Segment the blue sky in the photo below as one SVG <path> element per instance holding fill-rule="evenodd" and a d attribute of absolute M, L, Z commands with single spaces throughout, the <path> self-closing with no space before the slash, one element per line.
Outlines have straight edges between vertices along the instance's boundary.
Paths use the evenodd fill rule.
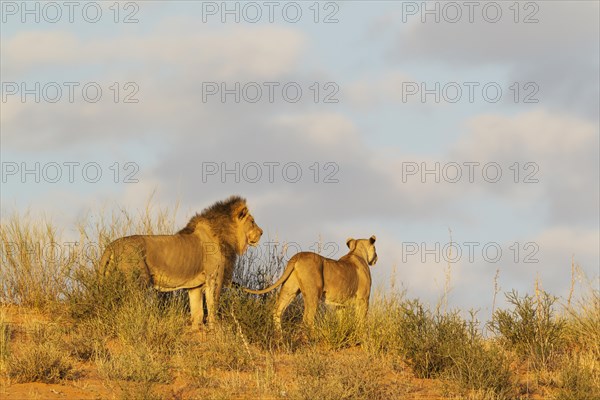
<path fill-rule="evenodd" d="M 393 269 L 408 293 L 434 303 L 440 298 L 447 263 L 405 254 L 407 244 L 416 243 L 428 249 L 448 243 L 450 235 L 466 251 L 465 243 L 478 242 L 478 249 L 497 243 L 504 253 L 498 262 L 488 262 L 479 249 L 472 260 L 452 262 L 451 305 L 490 311 L 496 269 L 502 290 L 531 291 L 537 276 L 545 289 L 562 296 L 569 290 L 571 256 L 597 287 L 599 273 L 598 2 L 521 2 L 516 23 L 513 2 L 479 2 L 470 23 L 464 3 L 454 2 L 463 14 L 457 21 L 445 2 L 427 2 L 428 9 L 440 9 L 439 23 L 431 13 L 421 16 L 423 2 L 319 2 L 319 23 L 313 22 L 315 2 L 277 2 L 274 23 L 267 21 L 268 8 L 261 2 L 252 3 L 264 13 L 260 22 L 221 20 L 220 15 L 202 15 L 202 8 L 221 7 L 222 2 L 138 2 L 120 3 L 119 22 L 114 22 L 113 2 L 97 2 L 103 13 L 98 23 L 86 22 L 78 5 L 72 23 L 67 20 L 68 10 L 61 6 L 62 19 L 53 24 L 54 10 L 40 8 L 40 23 L 21 9 L 21 2 L 2 2 L 0 69 L 3 86 L 0 118 L 3 177 L 1 199 L 3 220 L 14 211 L 51 216 L 69 234 L 77 219 L 101 208 L 142 208 L 154 191 L 154 201 L 163 207 L 180 203 L 179 223 L 218 199 L 237 193 L 246 196 L 258 221 L 271 237 L 308 247 L 317 239 L 342 245 L 347 237 L 378 236 L 379 263 L 373 271 L 375 285 L 388 285 Z M 216 175 L 202 182 L 202 166 L 212 162 L 232 169 L 236 162 L 243 168 L 253 163 L 297 163 L 303 174 L 299 182 L 291 183 L 278 170 L 273 183 L 264 178 L 255 183 Z M 299 102 L 286 101 L 278 89 L 273 102 L 262 100 L 254 103 L 210 96 L 203 102 L 203 88 L 208 82 L 233 88 L 237 81 L 242 86 L 252 82 L 266 91 L 265 82 L 297 85 L 303 90 Z M 53 163 L 96 163 L 104 175 L 93 184 L 77 173 L 71 183 L 64 176 L 55 184 L 6 172 L 15 165 L 32 168 L 37 161 L 42 169 Z M 414 175 L 402 180 L 402 170 L 409 165 L 436 166 L 460 165 L 463 176 L 457 183 Z M 57 103 L 20 98 L 21 83 L 30 87 L 56 82 L 64 91 Z M 436 82 L 451 99 L 457 86 L 463 93 L 455 102 L 405 94 L 409 87 L 435 88 Z M 92 81 L 104 91 L 97 103 L 84 100 L 80 88 Z M 499 166 L 503 178 L 490 184 L 480 173 L 483 165 Z M 279 11 L 285 7 L 303 10 L 298 23 L 288 23 Z M 487 101 L 481 90 L 485 85 L 502 88 L 498 102 Z M 67 101 L 65 81 L 78 83 L 73 102 Z M 479 163 L 472 183 L 467 180 L 465 163 Z M 503 12 L 497 22 L 488 22 L 494 14 L 482 14 L 482 9 Z M 134 171 L 139 183 L 123 183 L 124 174 Z M 535 247 L 535 263 L 524 263 L 524 256 Z M 131 12 L 138 22 L 125 24 L 122 19 Z M 336 23 L 322 23 L 323 17 L 333 12 Z M 325 175 L 332 173 L 337 183 L 323 183 Z M 468 85 L 475 87 L 473 101 L 468 101 Z M 120 170 L 118 182 L 113 182 L 115 162 Z M 319 90 L 319 102 L 313 100 L 315 81 Z M 243 8 L 247 3 L 227 2 L 228 6 Z M 317 184 L 313 181 L 316 162 L 320 173 Z M 119 102 L 111 100 L 118 82 Z M 122 102 L 129 93 L 138 103 Z M 521 249 L 515 263 L 512 245 Z M 124 170 L 126 162 L 135 163 L 135 169 Z M 338 102 L 323 102 L 328 93 Z M 523 182 L 528 173 L 538 182 Z M 538 102 L 525 102 L 527 94 Z"/>

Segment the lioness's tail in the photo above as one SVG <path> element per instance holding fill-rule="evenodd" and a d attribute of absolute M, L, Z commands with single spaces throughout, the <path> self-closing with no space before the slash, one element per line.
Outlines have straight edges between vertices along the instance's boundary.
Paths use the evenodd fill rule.
<path fill-rule="evenodd" d="M 280 286 L 288 279 L 292 272 L 293 272 L 296 260 L 295 255 L 288 263 L 284 272 L 280 278 L 272 285 L 264 289 L 260 290 L 254 290 L 243 288 L 243 290 L 249 293 L 254 294 L 264 294 L 269 292 Z"/>

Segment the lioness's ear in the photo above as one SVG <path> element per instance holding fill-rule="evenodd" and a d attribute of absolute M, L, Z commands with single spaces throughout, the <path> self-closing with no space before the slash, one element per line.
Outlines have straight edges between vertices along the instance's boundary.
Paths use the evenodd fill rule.
<path fill-rule="evenodd" d="M 238 217 L 239 219 L 243 219 L 248 213 L 248 208 L 244 206 L 238 213 Z"/>
<path fill-rule="evenodd" d="M 370 240 L 370 243 L 373 244 L 374 244 L 376 240 L 376 236 L 374 235 L 372 235 L 369 240 Z"/>
<path fill-rule="evenodd" d="M 352 238 L 348 238 L 346 241 L 347 247 L 351 250 L 353 250 L 354 249 L 356 244 L 356 240 Z"/>

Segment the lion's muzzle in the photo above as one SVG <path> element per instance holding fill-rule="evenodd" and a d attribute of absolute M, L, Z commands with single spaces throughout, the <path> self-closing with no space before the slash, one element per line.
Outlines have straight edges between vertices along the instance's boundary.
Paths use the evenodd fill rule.
<path fill-rule="evenodd" d="M 248 244 L 253 247 L 257 246 L 263 233 L 263 231 L 261 228 L 257 228 L 259 229 L 255 230 L 249 235 L 248 240 Z"/>

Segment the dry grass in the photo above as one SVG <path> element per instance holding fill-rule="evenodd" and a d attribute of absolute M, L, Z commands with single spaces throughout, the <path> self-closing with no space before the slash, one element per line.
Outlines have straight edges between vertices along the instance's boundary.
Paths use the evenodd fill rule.
<path fill-rule="evenodd" d="M 381 381 L 387 371 L 386 366 L 382 364 L 380 359 L 359 351 L 341 354 L 333 361 L 329 352 L 323 353 L 313 349 L 309 349 L 298 354 L 295 361 L 296 372 L 298 387 L 290 394 L 293 399 L 348 399 L 384 399 L 397 398 L 404 394 L 401 385 L 386 384 Z"/>
<path fill-rule="evenodd" d="M 0 226 L 2 250 L 0 305 L 0 378 L 12 383 L 23 382 L 69 383 L 82 381 L 91 373 L 123 399 L 152 398 L 222 398 L 365 399 L 414 398 L 419 390 L 429 390 L 429 398 L 510 399 L 520 398 L 597 399 L 600 392 L 600 294 L 596 288 L 588 288 L 578 302 L 572 289 L 566 302 L 540 290 L 531 295 L 508 292 L 509 308 L 495 310 L 491 321 L 481 325 L 474 314 L 466 320 L 458 310 L 448 310 L 445 296 L 435 309 L 397 292 L 374 293 L 367 320 L 360 324 L 351 307 L 334 310 L 322 309 L 313 332 L 307 333 L 301 321 L 302 299 L 295 301 L 284 315 L 282 338 L 276 335 L 271 317 L 276 295 L 253 296 L 235 288 L 224 289 L 219 312 L 220 326 L 213 331 L 194 332 L 190 329 L 186 293 L 160 294 L 116 274 L 100 281 L 96 268 L 97 252 L 85 255 L 77 251 L 50 259 L 38 250 L 61 243 L 60 233 L 48 221 L 35 221 L 27 215 L 12 217 Z M 78 226 L 80 249 L 89 244 L 99 249 L 118 236 L 134 233 L 173 233 L 174 213 L 149 208 L 137 216 L 122 212 Z M 252 253 L 241 259 L 233 279 L 245 287 L 264 287 L 280 274 L 285 264 L 283 246 L 273 246 L 261 260 Z M 15 317 L 13 310 L 34 310 L 47 318 Z M 449 290 L 451 269 L 448 265 L 445 287 Z M 491 338 L 482 335 L 484 325 L 494 334 Z"/>
<path fill-rule="evenodd" d="M 74 377 L 73 370 L 73 361 L 69 356 L 62 341 L 62 333 L 59 327 L 37 322 L 30 322 L 25 327 L 26 331 L 24 341 L 28 344 L 19 350 L 9 355 L 7 362 L 7 375 L 16 382 L 33 382 L 54 383 Z"/>

